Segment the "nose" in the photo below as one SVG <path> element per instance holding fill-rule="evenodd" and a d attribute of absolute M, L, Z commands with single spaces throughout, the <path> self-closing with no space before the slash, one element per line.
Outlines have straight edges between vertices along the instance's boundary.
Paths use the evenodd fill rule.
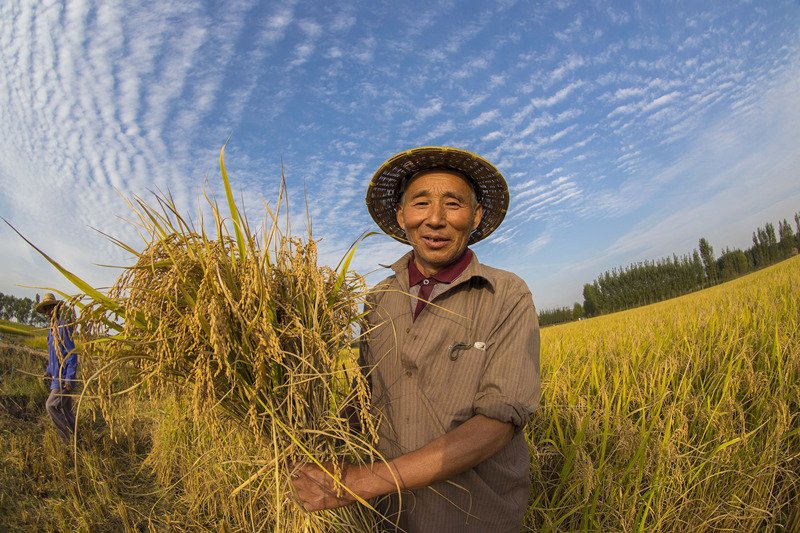
<path fill-rule="evenodd" d="M 436 202 L 431 204 L 429 213 L 426 222 L 429 226 L 434 227 L 439 227 L 444 225 L 446 221 L 446 212 L 443 205 Z"/>

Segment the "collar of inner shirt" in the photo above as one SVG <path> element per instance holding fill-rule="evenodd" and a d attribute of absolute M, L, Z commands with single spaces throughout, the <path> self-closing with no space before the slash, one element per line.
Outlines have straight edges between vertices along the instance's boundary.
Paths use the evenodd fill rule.
<path fill-rule="evenodd" d="M 426 304 L 431 292 L 436 284 L 440 282 L 451 283 L 460 276 L 469 264 L 473 256 L 467 247 L 460 257 L 452 263 L 432 276 L 426 277 L 419 271 L 415 264 L 413 252 L 409 261 L 409 287 L 420 285 L 419 301 L 414 314 L 414 319 Z"/>
<path fill-rule="evenodd" d="M 440 282 L 451 283 L 464 271 L 471 261 L 471 254 L 469 248 L 465 248 L 461 256 L 452 263 L 437 273 L 427 278 L 422 274 L 416 266 L 413 251 L 409 261 L 409 286 L 413 286 L 424 283 L 426 281 L 436 283 Z"/>

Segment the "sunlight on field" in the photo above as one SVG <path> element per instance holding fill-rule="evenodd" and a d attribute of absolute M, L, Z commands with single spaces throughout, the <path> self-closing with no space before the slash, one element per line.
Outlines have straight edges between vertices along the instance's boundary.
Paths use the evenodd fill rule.
<path fill-rule="evenodd" d="M 547 329 L 542 332 L 543 399 L 529 432 L 532 454 L 533 489 L 528 519 L 536 531 L 786 531 L 800 526 L 800 349 L 797 330 L 800 323 L 800 257 L 700 293 L 639 309 Z"/>
<path fill-rule="evenodd" d="M 524 531 L 762 532 L 800 532 L 800 310 L 800 257 L 706 291 L 640 309 L 542 330 L 543 397 L 527 431 L 531 452 L 532 493 Z M 0 367 L 5 378 L 0 391 L 6 413 L 0 412 L 1 466 L 0 529 L 94 531 L 241 531 L 272 530 L 263 521 L 263 493 L 274 483 L 264 476 L 274 459 L 262 454 L 239 423 L 231 422 L 222 433 L 212 434 L 211 426 L 194 423 L 186 413 L 187 397 L 162 397 L 160 403 L 149 401 L 145 392 L 121 396 L 114 434 L 90 401 L 82 407 L 79 423 L 85 444 L 74 457 L 60 446 L 43 411 L 46 392 L 37 377 L 45 360 L 4 351 Z M 353 525 L 342 522 L 319 531 L 354 531 Z"/>

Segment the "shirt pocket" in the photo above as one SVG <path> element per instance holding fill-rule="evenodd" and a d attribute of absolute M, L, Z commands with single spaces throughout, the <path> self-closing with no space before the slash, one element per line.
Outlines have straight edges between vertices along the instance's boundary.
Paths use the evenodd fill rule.
<path fill-rule="evenodd" d="M 481 342 L 465 346 L 452 342 L 443 350 L 437 351 L 435 358 L 421 377 L 420 386 L 424 395 L 428 401 L 429 407 L 440 422 L 445 431 L 450 431 L 474 415 L 474 400 L 480 388 L 485 369 L 486 355 L 485 349 L 480 349 Z"/>

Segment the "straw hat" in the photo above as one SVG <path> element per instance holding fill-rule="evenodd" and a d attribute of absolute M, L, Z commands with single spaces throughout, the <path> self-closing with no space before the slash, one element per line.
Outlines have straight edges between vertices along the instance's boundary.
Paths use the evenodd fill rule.
<path fill-rule="evenodd" d="M 59 305 L 62 301 L 56 299 L 54 294 L 50 293 L 46 293 L 41 301 L 35 306 L 35 310 L 40 313 L 45 313 L 46 308 L 53 306 Z"/>
<path fill-rule="evenodd" d="M 397 154 L 382 164 L 373 176 L 367 190 L 366 201 L 370 215 L 382 230 L 400 242 L 407 243 L 404 232 L 396 221 L 396 206 L 400 198 L 401 186 L 405 185 L 405 180 L 417 172 L 430 169 L 448 169 L 457 171 L 463 174 L 470 180 L 478 200 L 483 209 L 482 218 L 478 228 L 470 235 L 469 244 L 473 244 L 485 238 L 499 226 L 506 214 L 509 202 L 509 194 L 506 182 L 500 172 L 489 162 L 477 155 L 465 150 L 449 147 L 419 147 Z"/>

